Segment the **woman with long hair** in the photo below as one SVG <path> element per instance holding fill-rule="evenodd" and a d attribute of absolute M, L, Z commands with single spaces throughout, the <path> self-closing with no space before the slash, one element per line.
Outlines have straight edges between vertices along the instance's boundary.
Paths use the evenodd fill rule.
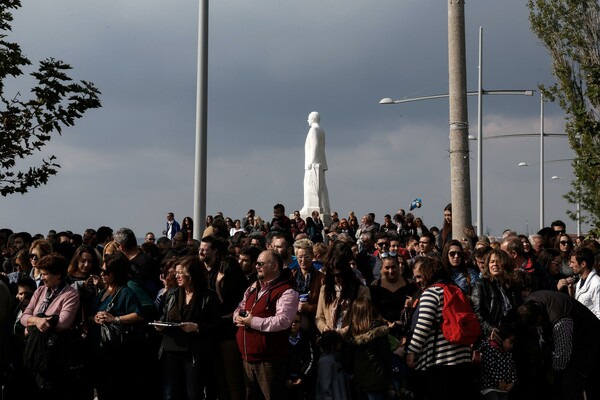
<path fill-rule="evenodd" d="M 370 298 L 370 294 L 368 288 L 361 284 L 350 264 L 354 259 L 351 247 L 346 243 L 339 241 L 335 241 L 329 250 L 325 260 L 324 268 L 325 272 L 325 280 L 320 292 L 315 321 L 318 329 L 322 333 L 327 330 L 337 330 L 343 333 L 347 331 L 349 322 L 347 316 L 349 310 L 353 301 L 362 297 Z"/>
<path fill-rule="evenodd" d="M 481 280 L 475 283 L 471 297 L 474 311 L 478 317 L 481 325 L 482 333 L 487 337 L 500 343 L 501 339 L 497 332 L 500 325 L 512 323 L 517 309 L 523 302 L 520 292 L 513 283 L 511 277 L 510 270 L 512 261 L 509 256 L 505 251 L 497 249 L 492 249 L 487 255 Z"/>
<path fill-rule="evenodd" d="M 523 250 L 528 261 L 524 268 L 528 272 L 533 272 L 534 265 L 536 260 L 536 256 L 535 252 L 532 247 L 531 243 L 526 235 L 518 235 L 523 247 Z"/>
<path fill-rule="evenodd" d="M 185 233 L 186 242 L 192 239 L 193 239 L 193 220 L 191 217 L 187 216 L 183 219 L 181 226 L 181 231 Z"/>
<path fill-rule="evenodd" d="M 97 252 L 90 246 L 84 246 L 77 248 L 71 261 L 68 268 L 68 279 L 73 287 L 77 289 L 82 285 L 84 286 L 88 283 L 93 284 L 93 277 L 98 278 L 100 270 L 99 259 Z"/>
<path fill-rule="evenodd" d="M 76 325 L 80 330 L 81 335 L 87 335 L 88 327 L 86 323 L 90 307 L 98 292 L 98 287 L 102 287 L 99 275 L 100 273 L 99 257 L 95 249 L 90 246 L 80 246 L 75 252 L 67 271 L 67 282 L 75 289 L 79 292 L 81 305 L 78 311 L 78 315 L 76 321 Z"/>
<path fill-rule="evenodd" d="M 568 234 L 562 233 L 556 237 L 554 249 L 560 252 L 562 262 L 561 263 L 561 273 L 567 277 L 574 275 L 574 273 L 570 267 L 570 255 L 574 248 L 573 242 L 571 238 Z"/>
<path fill-rule="evenodd" d="M 456 285 L 459 286 L 466 295 L 470 296 L 475 282 L 480 281 L 479 273 L 474 269 L 469 267 L 465 256 L 465 252 L 463 248 L 463 244 L 457 240 L 449 240 L 443 248 L 442 257 L 442 263 L 445 269 L 449 272 L 450 276 Z"/>
<path fill-rule="evenodd" d="M 418 289 L 413 282 L 408 281 L 402 274 L 397 255 L 385 255 L 381 260 L 381 278 L 373 281 L 369 287 L 372 301 L 375 308 L 388 324 L 391 333 L 398 338 L 400 338 L 404 328 L 401 322 L 401 315 L 404 308 L 407 297 L 412 297 Z"/>
<path fill-rule="evenodd" d="M 234 237 L 237 232 L 244 232 L 244 230 L 241 226 L 241 222 L 239 219 L 235 219 L 233 222 L 233 227 L 230 228 L 229 233 L 231 237 Z"/>
<path fill-rule="evenodd" d="M 212 367 L 212 356 L 213 352 L 211 348 L 220 317 L 219 310 L 219 301 L 215 292 L 209 289 L 206 277 L 206 270 L 197 256 L 188 256 L 179 259 L 176 263 L 175 274 L 178 288 L 167 293 L 161 318 L 162 325 L 158 325 L 157 329 L 162 332 L 163 336 L 159 352 L 163 365 L 163 393 L 165 399 L 200 399 L 204 398 L 204 390 L 207 383 L 207 371 Z"/>
<path fill-rule="evenodd" d="M 543 249 L 537 256 L 537 264 L 538 268 L 534 276 L 533 283 L 533 290 L 557 290 L 568 294 L 568 283 L 565 275 L 562 274 L 561 270 L 562 258 L 559 251 L 551 248 Z"/>
<path fill-rule="evenodd" d="M 444 209 L 444 222 L 441 231 L 439 232 L 438 241 L 437 245 L 440 250 L 444 248 L 445 244 L 452 239 L 452 205 L 450 202 Z"/>
<path fill-rule="evenodd" d="M 420 236 L 429 231 L 427 227 L 424 224 L 422 220 L 422 218 L 418 217 L 414 219 L 414 224 L 416 228 L 417 235 Z"/>

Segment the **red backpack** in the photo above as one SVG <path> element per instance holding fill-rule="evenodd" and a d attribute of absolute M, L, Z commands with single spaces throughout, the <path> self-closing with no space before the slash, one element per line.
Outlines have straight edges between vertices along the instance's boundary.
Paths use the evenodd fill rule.
<path fill-rule="evenodd" d="M 477 316 L 474 312 L 468 298 L 457 285 L 449 284 L 435 284 L 431 286 L 443 287 L 444 291 L 444 302 L 442 310 L 442 316 L 441 329 L 444 336 L 449 342 L 457 344 L 470 345 L 474 344 L 482 333 L 479 321 Z"/>

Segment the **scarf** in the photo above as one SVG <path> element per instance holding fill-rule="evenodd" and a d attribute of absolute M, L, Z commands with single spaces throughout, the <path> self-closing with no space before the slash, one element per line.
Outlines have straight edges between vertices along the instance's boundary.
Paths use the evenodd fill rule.
<path fill-rule="evenodd" d="M 310 289 L 311 282 L 313 275 L 313 271 L 309 271 L 305 277 L 301 270 L 297 270 L 299 271 L 296 274 L 296 291 L 300 294 L 305 294 L 309 293 Z"/>
<path fill-rule="evenodd" d="M 38 310 L 38 314 L 44 314 L 52 302 L 59 296 L 62 291 L 66 286 L 65 280 L 61 280 L 58 286 L 53 290 L 47 288 L 44 300 L 42 302 Z"/>

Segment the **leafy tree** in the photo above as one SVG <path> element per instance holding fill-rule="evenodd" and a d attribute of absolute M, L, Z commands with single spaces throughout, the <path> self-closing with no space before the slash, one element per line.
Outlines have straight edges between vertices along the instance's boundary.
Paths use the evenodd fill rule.
<path fill-rule="evenodd" d="M 573 189 L 564 197 L 572 203 L 580 202 L 582 210 L 586 211 L 588 216 L 580 220 L 593 223 L 596 227 L 600 227 L 600 54 L 600 6 L 597 0 L 529 0 L 530 18 L 532 29 L 548 49 L 552 58 L 552 69 L 557 81 L 552 87 L 542 87 L 544 94 L 552 101 L 557 100 L 566 113 L 566 129 L 571 146 L 576 154 L 576 160 L 573 164 L 575 179 L 572 183 Z M 568 212 L 572 219 L 576 218 L 575 212 Z"/>
<path fill-rule="evenodd" d="M 86 110 L 101 107 L 98 97 L 100 93 L 92 83 L 84 81 L 78 83 L 72 82 L 67 73 L 71 68 L 67 63 L 50 58 L 40 61 L 38 70 L 30 73 L 37 83 L 31 90 L 31 96 L 27 100 L 20 92 L 10 95 L 5 92 L 5 81 L 11 77 L 15 78 L 23 75 L 22 68 L 32 64 L 23 54 L 18 44 L 7 41 L 7 34 L 11 29 L 12 11 L 21 7 L 21 0 L 0 0 L 0 181 L 0 194 L 4 196 L 14 193 L 25 193 L 31 188 L 46 184 L 51 175 L 55 175 L 60 167 L 54 155 L 47 156 L 33 166 L 25 167 L 22 171 L 20 165 L 25 163 L 42 150 L 51 139 L 53 134 L 61 134 L 63 127 L 71 125 L 84 114 Z"/>

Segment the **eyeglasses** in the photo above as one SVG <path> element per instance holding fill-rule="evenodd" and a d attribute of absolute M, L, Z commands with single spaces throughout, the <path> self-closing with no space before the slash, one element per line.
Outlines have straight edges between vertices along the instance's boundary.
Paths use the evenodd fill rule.
<path fill-rule="evenodd" d="M 462 257 L 463 255 L 463 253 L 461 252 L 455 251 L 451 251 L 448 253 L 450 257 Z"/>
<path fill-rule="evenodd" d="M 381 254 L 381 257 L 382 259 L 387 258 L 393 258 L 397 257 L 397 253 L 395 252 L 385 252 Z"/>
<path fill-rule="evenodd" d="M 376 244 L 378 245 L 376 246 L 383 247 L 385 246 L 385 247 L 389 246 L 389 243 L 385 242 L 381 242 Z"/>
<path fill-rule="evenodd" d="M 39 260 L 39 257 L 35 254 L 29 254 L 29 258 L 32 260 L 37 261 Z"/>
<path fill-rule="evenodd" d="M 572 245 L 572 243 L 568 241 L 560 241 L 560 244 L 563 245 Z"/>

